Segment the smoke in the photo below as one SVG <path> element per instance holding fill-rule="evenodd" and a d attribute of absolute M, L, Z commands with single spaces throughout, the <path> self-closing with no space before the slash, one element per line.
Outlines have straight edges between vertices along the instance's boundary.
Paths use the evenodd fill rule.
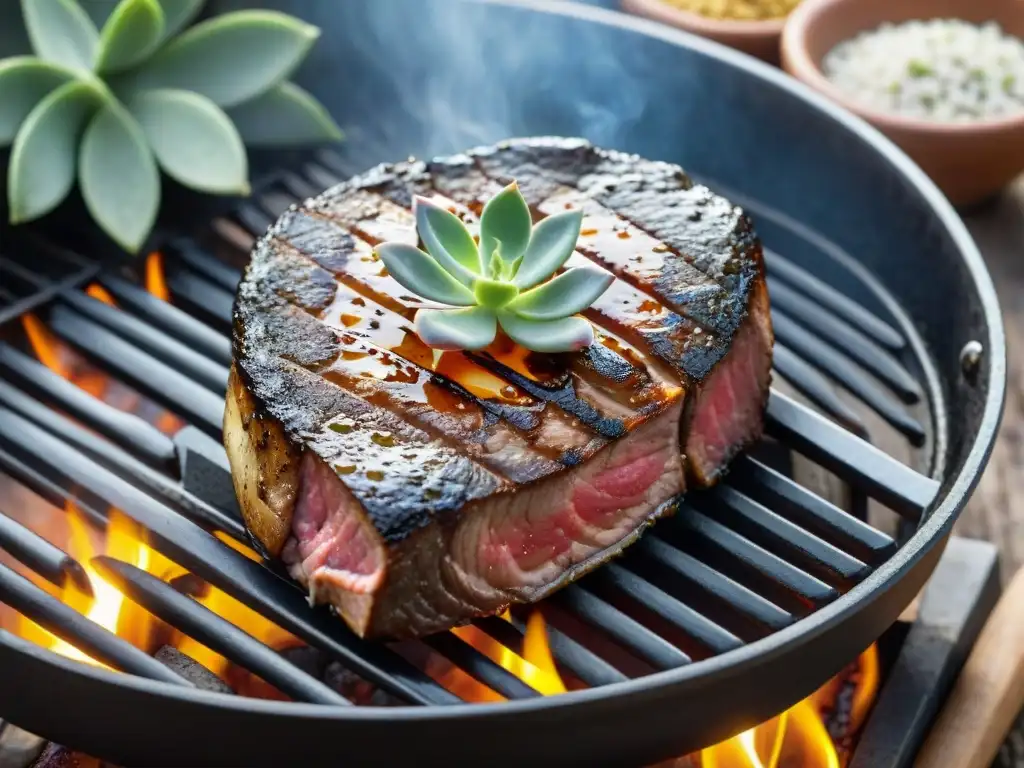
<path fill-rule="evenodd" d="M 341 123 L 348 136 L 344 153 L 358 156 L 360 166 L 403 157 L 440 155 L 514 136 L 549 134 L 580 135 L 606 146 L 618 146 L 645 115 L 644 90 L 632 83 L 646 68 L 640 45 L 610 44 L 612 35 L 606 27 L 542 11 L 543 2 L 534 8 L 468 0 L 280 0 L 258 4 L 289 12 L 321 27 L 324 34 L 298 79 L 324 102 Z M 239 7 L 239 0 L 220 0 L 214 7 Z"/>

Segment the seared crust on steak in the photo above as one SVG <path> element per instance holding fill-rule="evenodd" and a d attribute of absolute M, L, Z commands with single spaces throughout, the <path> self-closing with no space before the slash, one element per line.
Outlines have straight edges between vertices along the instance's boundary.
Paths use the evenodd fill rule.
<path fill-rule="evenodd" d="M 437 631 L 517 602 L 534 601 L 620 550 L 684 491 L 686 473 L 697 485 L 713 483 L 730 457 L 759 436 L 770 367 L 771 332 L 759 245 L 743 212 L 688 179 L 678 167 L 594 148 L 581 140 L 538 139 L 512 142 L 449 158 L 378 167 L 285 214 L 258 244 L 235 301 L 234 352 L 224 436 L 242 510 L 250 530 L 270 554 L 281 557 L 316 600 L 333 605 L 361 636 L 401 637 Z M 515 178 L 537 218 L 573 207 L 585 210 L 579 247 L 568 264 L 597 264 L 618 278 L 585 314 L 595 326 L 598 342 L 582 352 L 553 355 L 529 353 L 504 338 L 479 353 L 440 353 L 425 346 L 411 330 L 415 311 L 431 304 L 409 294 L 383 270 L 372 249 L 385 239 L 417 243 L 411 206 L 414 193 L 433 197 L 475 227 L 484 200 Z"/>

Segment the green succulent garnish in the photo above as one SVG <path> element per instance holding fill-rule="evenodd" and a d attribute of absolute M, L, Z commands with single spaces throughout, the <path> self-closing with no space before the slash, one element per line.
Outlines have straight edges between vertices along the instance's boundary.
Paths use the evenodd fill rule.
<path fill-rule="evenodd" d="M 341 139 L 340 130 L 323 107 L 309 94 L 286 80 L 317 41 L 320 30 L 285 14 L 260 10 L 239 11 L 212 18 L 181 32 L 201 10 L 205 0 L 120 0 L 99 27 L 77 0 L 21 0 L 21 11 L 34 54 L 0 60 L 0 146 L 12 146 L 7 182 L 10 221 L 15 224 L 40 218 L 60 205 L 77 181 L 90 215 L 122 248 L 135 253 L 147 239 L 159 212 L 161 192 L 159 169 L 185 186 L 208 193 L 235 195 L 249 192 L 246 145 L 279 146 Z"/>
<path fill-rule="evenodd" d="M 446 350 L 481 349 L 494 341 L 499 327 L 518 344 L 536 352 L 561 352 L 581 349 L 593 343 L 593 330 L 589 322 L 578 315 L 605 292 L 614 278 L 609 272 L 590 266 L 570 268 L 551 280 L 574 251 L 580 232 L 583 212 L 576 210 L 547 217 L 533 228 L 528 205 L 514 182 L 487 203 L 481 216 L 479 246 L 458 216 L 420 196 L 414 202 L 417 230 L 427 252 L 406 243 L 383 243 L 375 249 L 391 276 L 408 290 L 428 300 L 460 309 L 419 309 L 415 318 L 416 333 L 431 347 Z"/>

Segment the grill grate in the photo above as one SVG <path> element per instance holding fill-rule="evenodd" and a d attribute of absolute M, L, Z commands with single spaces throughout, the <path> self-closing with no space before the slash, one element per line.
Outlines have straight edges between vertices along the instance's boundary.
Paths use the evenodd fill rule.
<path fill-rule="evenodd" d="M 402 701 L 418 705 L 451 704 L 460 700 L 390 646 L 361 641 L 325 610 L 311 611 L 295 585 L 217 540 L 214 531 L 248 543 L 235 506 L 219 437 L 230 352 L 231 303 L 240 272 L 195 239 L 169 240 L 171 305 L 116 274 L 101 273 L 75 254 L 55 251 L 54 274 L 39 275 L 22 263 L 0 255 L 0 272 L 18 276 L 0 295 L 0 321 L 30 310 L 40 313 L 50 331 L 100 368 L 188 423 L 173 439 L 140 418 L 90 395 L 9 343 L 0 343 L 0 470 L 58 507 L 71 497 L 85 514 L 102 525 L 107 508 L 118 508 L 149 532 L 153 548 Z M 721 654 L 790 625 L 862 581 L 897 549 L 896 540 L 813 493 L 757 458 L 740 457 L 725 484 L 707 493 L 690 494 L 676 516 L 662 522 L 618 560 L 548 599 L 572 622 L 549 627 L 549 642 L 558 665 L 592 687 L 650 671 L 678 667 Z M 938 491 L 938 484 L 869 444 L 866 421 L 833 389 L 836 381 L 917 447 L 926 443 L 926 430 L 907 407 L 923 403 L 923 388 L 903 363 L 908 342 L 893 326 L 778 254 L 768 252 L 773 314 L 777 335 L 775 370 L 837 424 L 776 390 L 770 395 L 766 423 L 771 437 L 835 473 L 859 493 L 872 497 L 911 523 L 919 522 Z M 126 563 L 102 557 L 94 564 L 134 602 L 298 700 L 339 706 L 350 702 L 263 644 L 171 586 Z M 11 569 L 0 565 L 0 600 L 70 643 L 118 670 L 168 682 L 188 684 L 158 662 L 70 609 Z M 326 155 L 297 174 L 289 173 L 212 228 L 230 245 L 265 230 L 284 208 L 349 173 L 338 156 Z M 0 499 L 0 546 L 48 581 L 82 580 L 83 566 L 4 515 Z M 538 692 L 451 632 L 420 641 L 480 682 L 509 699 L 536 697 Z M 494 617 L 478 620 L 476 627 L 511 650 L 519 650 L 526 626 L 516 617 L 509 621 Z M 625 671 L 618 657 L 573 635 L 572 623 L 590 626 L 640 664 Z M 117 302 L 116 309 L 86 294 L 82 288 L 95 279 Z M 0 630 L 0 644 L 23 642 Z"/>

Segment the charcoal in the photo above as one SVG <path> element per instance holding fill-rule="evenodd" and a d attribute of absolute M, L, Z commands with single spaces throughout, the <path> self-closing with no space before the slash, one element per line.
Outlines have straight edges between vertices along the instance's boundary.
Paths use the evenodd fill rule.
<path fill-rule="evenodd" d="M 62 746 L 50 743 L 45 748 L 31 768 L 115 768 L 109 764 Z"/>
<path fill-rule="evenodd" d="M 181 593 L 194 598 L 200 599 L 209 595 L 211 589 L 209 584 L 201 578 L 191 573 L 186 573 L 171 579 L 169 583 L 174 589 Z"/>
<path fill-rule="evenodd" d="M 0 719 L 0 768 L 29 768 L 46 746 L 46 741 L 11 724 L 6 724 Z"/>
<path fill-rule="evenodd" d="M 160 662 L 200 689 L 223 693 L 235 693 L 232 689 L 218 677 L 190 657 L 170 646 L 165 645 L 158 650 L 154 656 Z"/>
<path fill-rule="evenodd" d="M 280 655 L 297 667 L 308 674 L 318 679 L 323 679 L 328 666 L 329 661 L 325 654 L 314 648 L 307 646 L 294 646 L 280 651 Z"/>

